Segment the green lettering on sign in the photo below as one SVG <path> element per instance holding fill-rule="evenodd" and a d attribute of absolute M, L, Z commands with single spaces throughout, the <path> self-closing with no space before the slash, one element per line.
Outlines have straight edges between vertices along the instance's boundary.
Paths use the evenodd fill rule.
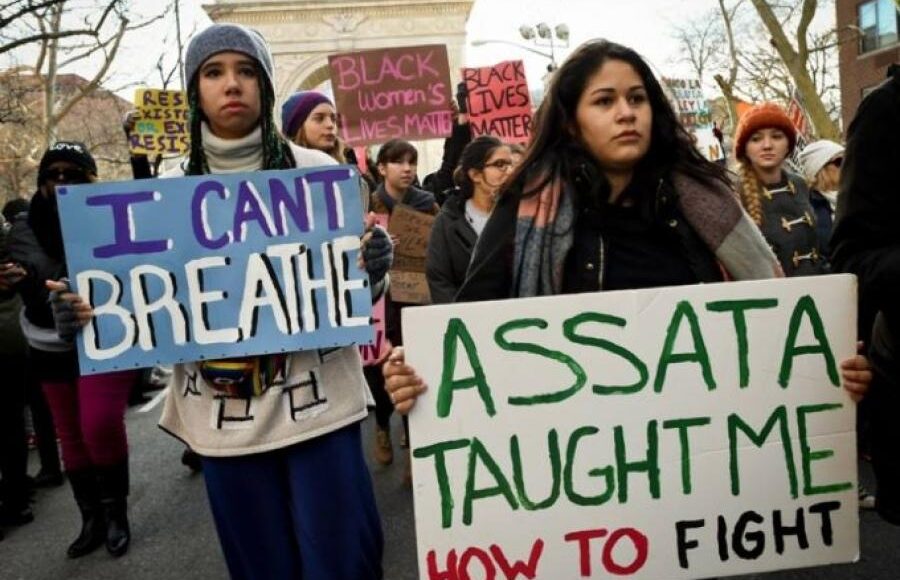
<path fill-rule="evenodd" d="M 815 354 L 821 354 L 824 358 L 829 379 L 834 386 L 839 387 L 840 381 L 836 362 L 824 330 L 824 326 L 812 296 L 806 295 L 799 299 L 791 316 L 778 382 L 783 388 L 787 387 L 790 381 L 794 357 L 802 355 Z M 800 325 L 805 313 L 809 321 L 816 343 L 813 345 L 797 346 L 796 342 L 799 334 Z"/>
<path fill-rule="evenodd" d="M 620 503 L 626 503 L 628 499 L 628 474 L 632 472 L 637 473 L 646 472 L 648 476 L 649 491 L 652 498 L 656 499 L 660 498 L 660 479 L 658 433 L 658 424 L 655 419 L 647 423 L 647 441 L 646 458 L 641 461 L 627 462 L 626 457 L 626 445 L 622 426 L 614 426 L 614 433 L 617 481 L 618 489 L 618 499 Z"/>
<path fill-rule="evenodd" d="M 716 386 L 712 371 L 708 353 L 699 325 L 697 315 L 690 303 L 686 301 L 680 301 L 677 305 L 668 328 L 664 344 L 658 364 L 654 385 L 654 392 L 661 392 L 669 365 L 687 362 L 693 362 L 700 365 L 703 378 L 709 390 L 714 390 Z M 673 353 L 674 346 L 683 319 L 688 323 L 694 347 L 693 352 L 679 353 Z"/>
<path fill-rule="evenodd" d="M 413 451 L 413 457 L 421 459 L 435 456 L 435 470 L 441 498 L 442 528 L 449 528 L 452 523 L 452 512 L 454 505 L 449 483 L 445 454 L 449 451 L 467 448 L 470 443 L 468 439 L 461 439 L 437 443 L 429 446 L 418 448 Z"/>
<path fill-rule="evenodd" d="M 756 447 L 761 447 L 774 429 L 777 423 L 779 428 L 789 481 L 791 497 L 795 499 L 798 497 L 798 485 L 788 424 L 786 407 L 782 405 L 775 409 L 759 434 L 755 433 L 753 429 L 736 414 L 728 415 L 728 431 L 730 454 L 730 470 L 732 494 L 736 496 L 740 494 L 740 479 L 738 459 L 738 453 L 737 430 L 742 431 Z"/>
<path fill-rule="evenodd" d="M 585 372 L 578 362 L 564 353 L 552 350 L 533 343 L 525 342 L 515 342 L 507 340 L 506 334 L 512 331 L 525 328 L 532 328 L 547 329 L 548 323 L 542 319 L 518 319 L 503 324 L 497 328 L 494 334 L 494 339 L 498 346 L 504 350 L 512 352 L 524 352 L 538 355 L 565 364 L 571 371 L 575 377 L 575 382 L 569 387 L 555 392 L 539 394 L 531 396 L 510 396 L 507 401 L 512 405 L 530 405 L 560 402 L 575 394 L 585 385 L 587 377 Z"/>
<path fill-rule="evenodd" d="M 739 379 L 740 389 L 748 386 L 750 377 L 748 356 L 749 346 L 747 334 L 746 311 L 753 309 L 762 309 L 773 308 L 778 305 L 778 299 L 744 299 L 742 300 L 730 300 L 710 302 L 706 304 L 707 309 L 714 312 L 731 312 L 737 341 L 739 368 Z"/>
<path fill-rule="evenodd" d="M 839 409 L 843 407 L 839 402 L 830 404 L 824 404 L 801 406 L 797 408 L 797 417 L 801 451 L 801 458 L 803 470 L 804 488 L 804 495 L 812 495 L 836 492 L 852 489 L 853 485 L 851 482 L 846 482 L 815 486 L 812 482 L 811 465 L 813 461 L 825 459 L 834 456 L 834 451 L 830 449 L 812 451 L 809 444 L 807 429 L 807 414 Z"/>
<path fill-rule="evenodd" d="M 613 466 L 607 466 L 603 468 L 593 468 L 587 473 L 592 477 L 601 477 L 605 479 L 605 489 L 602 493 L 592 496 L 585 496 L 575 491 L 573 473 L 576 454 L 580 440 L 585 437 L 597 434 L 599 429 L 593 426 L 584 426 L 575 430 L 569 438 L 566 453 L 566 460 L 564 470 L 564 487 L 567 497 L 573 504 L 581 506 L 597 506 L 606 503 L 612 496 L 615 490 L 615 482 L 613 470 Z"/>
<path fill-rule="evenodd" d="M 473 438 L 470 447 L 463 510 L 463 522 L 466 526 L 471 525 L 473 516 L 473 505 L 475 500 L 501 495 L 504 497 L 513 511 L 518 510 L 518 504 L 508 481 L 499 466 L 478 438 Z M 476 468 L 478 463 L 482 463 L 494 480 L 496 485 L 476 490 L 475 483 Z"/>
<path fill-rule="evenodd" d="M 679 433 L 679 439 L 681 451 L 682 482 L 683 494 L 690 495 L 692 491 L 690 453 L 688 433 L 688 428 L 692 427 L 709 425 L 712 420 L 708 417 L 697 417 L 695 418 L 688 418 L 668 420 L 663 422 L 663 429 L 677 429 Z"/>
<path fill-rule="evenodd" d="M 464 322 L 458 318 L 450 318 L 443 340 L 443 364 L 441 381 L 437 396 L 437 416 L 443 418 L 449 416 L 455 390 L 463 390 L 475 387 L 485 407 L 487 414 L 492 417 L 496 414 L 494 403 L 491 394 L 474 342 Z M 473 376 L 458 379 L 454 377 L 457 359 L 458 342 L 463 344 L 466 355 L 473 370 Z"/>
<path fill-rule="evenodd" d="M 520 503 L 526 510 L 533 511 L 544 509 L 553 505 L 559 499 L 561 484 L 561 463 L 558 433 L 554 428 L 548 432 L 548 451 L 552 481 L 552 485 L 548 497 L 539 502 L 531 499 L 527 496 L 524 473 L 518 437 L 514 434 L 510 440 L 510 447 L 513 471 L 513 479 L 517 496 Z"/>
<path fill-rule="evenodd" d="M 595 384 L 591 387 L 595 393 L 603 395 L 636 393 L 643 389 L 649 379 L 648 367 L 635 354 L 623 347 L 607 340 L 578 334 L 578 327 L 585 323 L 611 324 L 622 328 L 626 327 L 626 320 L 622 318 L 597 312 L 586 312 L 565 320 L 563 327 L 564 336 L 573 343 L 601 348 L 626 360 L 637 370 L 639 377 L 637 381 L 629 385 L 607 385 Z"/>

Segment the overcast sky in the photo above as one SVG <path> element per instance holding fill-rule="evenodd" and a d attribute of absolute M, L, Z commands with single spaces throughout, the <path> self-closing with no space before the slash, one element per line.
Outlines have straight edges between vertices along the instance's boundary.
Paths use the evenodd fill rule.
<path fill-rule="evenodd" d="M 677 61 L 677 45 L 671 36 L 674 27 L 716 6 L 715 0 L 476 0 L 467 27 L 466 65 L 475 66 L 490 65 L 502 60 L 520 58 L 524 60 L 531 87 L 539 86 L 549 59 L 510 45 L 490 43 L 477 47 L 470 44 L 476 40 L 498 40 L 523 44 L 543 51 L 547 50 L 521 38 L 518 29 L 521 24 L 534 25 L 543 21 L 552 26 L 562 23 L 568 24 L 571 36 L 568 48 L 559 48 L 556 60 L 561 61 L 570 50 L 587 39 L 602 37 L 630 46 L 642 54 L 659 74 L 670 76 L 690 76 L 690 69 Z M 111 78 L 107 85 L 114 90 L 129 83 L 143 82 L 159 87 L 159 75 L 153 69 L 162 46 L 173 47 L 166 55 L 170 66 L 177 58 L 174 14 L 146 29 L 126 35 Z M 210 22 L 201 6 L 201 0 L 180 0 L 182 31 L 184 39 L 194 30 L 207 26 Z M 819 26 L 834 26 L 834 8 L 831 2 L 820 2 Z M 134 4 L 147 14 L 158 13 L 163 1 L 139 0 Z M 127 98 L 134 92 L 132 88 L 119 92 Z M 87 67 L 81 66 L 78 72 L 87 77 Z M 26 61 L 28 56 L 20 52 L 16 56 Z"/>

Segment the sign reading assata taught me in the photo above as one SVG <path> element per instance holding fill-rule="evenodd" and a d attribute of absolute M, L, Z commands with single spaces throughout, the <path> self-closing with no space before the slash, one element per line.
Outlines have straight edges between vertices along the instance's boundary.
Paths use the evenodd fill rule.
<path fill-rule="evenodd" d="M 715 577 L 851 561 L 859 555 L 855 425 L 855 406 L 840 384 L 839 362 L 855 352 L 855 277 L 845 276 L 718 284 L 408 308 L 402 312 L 407 360 L 430 387 L 418 400 L 410 418 L 419 572 L 422 579 L 521 578 L 548 580 L 584 578 L 686 579 Z"/>

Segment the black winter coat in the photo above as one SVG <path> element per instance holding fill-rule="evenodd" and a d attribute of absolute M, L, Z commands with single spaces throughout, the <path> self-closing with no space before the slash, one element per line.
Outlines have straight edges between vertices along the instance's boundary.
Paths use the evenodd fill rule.
<path fill-rule="evenodd" d="M 430 238 L 426 266 L 426 275 L 433 304 L 452 303 L 464 280 L 478 235 L 468 221 L 465 215 L 466 200 L 458 192 L 447 199 L 435 221 Z"/>
<path fill-rule="evenodd" d="M 512 297 L 513 257 L 520 193 L 513 189 L 506 192 L 499 200 L 475 247 L 464 283 L 455 297 L 455 302 L 464 302 L 503 299 Z M 697 280 L 705 283 L 722 282 L 722 271 L 708 247 L 702 242 L 677 209 L 678 193 L 668 180 L 662 179 L 652 193 L 653 219 L 671 228 Z M 595 254 L 601 270 L 595 290 L 603 290 L 601 282 L 606 265 L 603 256 L 605 252 L 603 239 L 596 239 L 596 245 L 586 250 Z M 576 182 L 574 187 L 584 192 L 592 184 Z"/>
<path fill-rule="evenodd" d="M 876 313 L 882 312 L 893 336 L 900 336 L 900 220 L 900 195 L 897 169 L 900 164 L 900 64 L 889 67 L 889 78 L 863 99 L 855 117 L 849 126 L 833 233 L 831 241 L 833 265 L 837 271 L 855 273 L 859 278 L 859 327 L 861 340 L 868 340 Z"/>
<path fill-rule="evenodd" d="M 58 280 L 66 275 L 66 267 L 62 260 L 49 254 L 38 236 L 44 233 L 33 231 L 27 215 L 23 213 L 14 218 L 9 239 L 9 252 L 11 261 L 20 264 L 28 274 L 16 287 L 22 298 L 25 308 L 25 316 L 32 324 L 44 328 L 53 329 L 55 325 L 49 301 L 49 292 L 45 285 L 45 280 Z"/>

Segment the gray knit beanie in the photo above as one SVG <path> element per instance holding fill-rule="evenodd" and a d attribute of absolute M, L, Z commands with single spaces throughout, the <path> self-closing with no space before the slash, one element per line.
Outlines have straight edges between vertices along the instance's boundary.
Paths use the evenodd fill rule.
<path fill-rule="evenodd" d="M 272 56 L 264 39 L 257 31 L 237 24 L 214 24 L 193 37 L 188 46 L 185 57 L 185 80 L 189 86 L 201 66 L 209 57 L 222 52 L 237 52 L 245 54 L 258 61 L 269 82 L 270 86 L 274 85 Z"/>

